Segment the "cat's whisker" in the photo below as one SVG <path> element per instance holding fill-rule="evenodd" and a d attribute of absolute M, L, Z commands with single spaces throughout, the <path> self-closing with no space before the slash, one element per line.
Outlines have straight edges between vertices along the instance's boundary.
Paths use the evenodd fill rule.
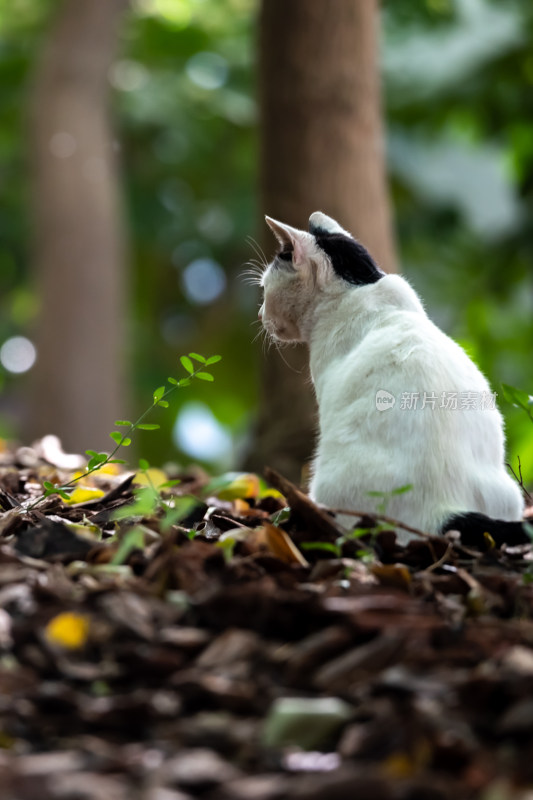
<path fill-rule="evenodd" d="M 296 374 L 303 374 L 304 370 L 298 370 L 288 362 L 284 356 L 279 342 L 274 342 L 279 355 L 281 359 L 288 368 L 289 369 Z"/>
<path fill-rule="evenodd" d="M 258 258 L 251 257 L 246 263 L 257 267 L 262 270 L 267 266 L 265 262 Z"/>
<path fill-rule="evenodd" d="M 245 283 L 253 285 L 260 285 L 263 277 L 264 271 L 263 267 L 257 260 L 253 259 L 245 263 L 248 269 L 245 269 L 241 272 L 240 277 Z"/>
<path fill-rule="evenodd" d="M 251 285 L 261 285 L 261 276 L 253 274 L 249 274 L 243 273 L 239 278 L 245 283 Z"/>
<path fill-rule="evenodd" d="M 256 259 L 250 259 L 245 263 L 245 267 L 246 266 L 252 267 L 250 271 L 254 271 L 259 273 L 263 273 L 264 265 Z"/>
<path fill-rule="evenodd" d="M 258 257 L 261 264 L 266 268 L 269 262 L 264 252 L 258 242 L 252 236 L 248 236 L 246 239 Z"/>
<path fill-rule="evenodd" d="M 253 338 L 251 342 L 253 344 L 259 339 L 264 332 L 264 329 L 260 329 Z"/>

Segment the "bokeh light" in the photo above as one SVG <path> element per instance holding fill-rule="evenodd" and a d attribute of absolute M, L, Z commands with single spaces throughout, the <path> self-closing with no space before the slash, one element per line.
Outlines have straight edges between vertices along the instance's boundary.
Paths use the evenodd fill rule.
<path fill-rule="evenodd" d="M 173 431 L 173 440 L 179 449 L 193 458 L 204 461 L 219 462 L 229 460 L 232 453 L 232 439 L 229 433 L 218 421 L 214 416 L 208 406 L 199 402 L 190 402 L 183 406 L 176 420 Z"/>
<path fill-rule="evenodd" d="M 110 82 L 113 87 L 121 91 L 131 92 L 144 87 L 147 83 L 149 79 L 149 74 L 147 69 L 140 63 L 132 60 L 124 59 L 115 62 L 110 68 L 108 77 Z"/>
<path fill-rule="evenodd" d="M 198 52 L 186 62 L 186 73 L 190 80 L 196 85 L 204 89 L 211 90 L 218 89 L 224 85 L 228 76 L 228 64 L 225 58 L 216 53 L 210 52 Z"/>
<path fill-rule="evenodd" d="M 226 288 L 226 277 L 223 269 L 216 261 L 210 258 L 198 258 L 191 262 L 184 270 L 181 277 L 182 287 L 186 296 L 189 301 L 198 305 L 206 305 L 212 302 L 218 298 Z"/>
<path fill-rule="evenodd" d="M 10 372 L 19 374 L 28 371 L 34 364 L 37 356 L 36 349 L 32 342 L 25 337 L 19 336 L 15 336 L 6 340 L 0 349 L 0 362 L 5 369 Z"/>

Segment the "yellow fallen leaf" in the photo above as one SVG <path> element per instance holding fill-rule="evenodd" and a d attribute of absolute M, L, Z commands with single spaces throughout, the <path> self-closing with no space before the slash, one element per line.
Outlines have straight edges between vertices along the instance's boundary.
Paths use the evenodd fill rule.
<path fill-rule="evenodd" d="M 485 544 L 486 544 L 489 550 L 494 549 L 495 549 L 496 545 L 495 541 L 491 534 L 489 532 L 485 531 L 483 534 Z"/>
<path fill-rule="evenodd" d="M 132 482 L 139 486 L 148 486 L 152 485 L 156 489 L 168 481 L 168 477 L 161 469 L 155 468 L 150 468 L 145 471 L 140 471 L 136 473 Z"/>
<path fill-rule="evenodd" d="M 254 498 L 258 497 L 260 490 L 260 483 L 257 475 L 250 473 L 244 473 L 239 475 L 222 489 L 215 493 L 221 500 L 230 500 Z"/>
<path fill-rule="evenodd" d="M 402 564 L 371 564 L 370 569 L 371 573 L 376 577 L 382 585 L 402 589 L 409 589 L 412 581 L 411 575 L 407 567 Z"/>
<path fill-rule="evenodd" d="M 92 473 L 90 474 L 96 476 L 102 475 L 103 476 L 109 475 L 114 476 L 121 474 L 122 470 L 120 464 L 112 463 L 104 464 Z"/>
<path fill-rule="evenodd" d="M 403 753 L 397 753 L 389 756 L 383 763 L 383 767 L 388 776 L 392 778 L 407 778 L 412 776 L 417 772 L 416 764 L 414 764 L 413 760 Z"/>
<path fill-rule="evenodd" d="M 245 515 L 250 509 L 250 505 L 244 500 L 237 498 L 234 502 L 235 513 L 239 515 Z"/>
<path fill-rule="evenodd" d="M 288 505 L 285 498 L 277 489 L 271 488 L 266 488 L 260 495 L 261 499 L 271 497 L 283 501 L 284 505 Z"/>
<path fill-rule="evenodd" d="M 67 502 L 70 504 L 74 504 L 81 503 L 100 498 L 106 493 L 103 490 L 85 485 L 78 485 L 71 493 Z"/>
<path fill-rule="evenodd" d="M 82 615 L 70 612 L 64 612 L 53 618 L 47 625 L 45 629 L 46 636 L 49 641 L 66 649 L 78 649 L 84 646 L 87 640 L 89 634 L 90 624 L 88 618 Z"/>
<path fill-rule="evenodd" d="M 263 527 L 264 536 L 267 546 L 275 556 L 286 563 L 296 563 L 307 567 L 309 564 L 302 554 L 294 544 L 286 532 L 270 523 L 266 522 Z"/>
<path fill-rule="evenodd" d="M 72 474 L 72 480 L 78 480 L 82 478 L 86 474 L 85 471 L 78 471 L 80 470 L 76 471 Z"/>
<path fill-rule="evenodd" d="M 414 743 L 413 749 L 409 752 L 401 752 L 393 753 L 387 757 L 383 763 L 383 767 L 388 776 L 392 778 L 408 778 L 418 773 L 426 767 L 432 758 L 432 749 L 427 741 L 420 739 Z"/>
<path fill-rule="evenodd" d="M 91 472 L 88 476 L 85 470 L 81 471 L 79 470 L 73 473 L 72 479 L 82 479 L 87 476 L 85 483 L 91 483 L 94 477 L 104 476 L 115 476 L 121 474 L 121 469 L 119 464 L 112 463 L 108 463 Z"/>
<path fill-rule="evenodd" d="M 9 734 L 2 730 L 0 732 L 0 750 L 9 750 L 14 747 L 16 743 L 16 739 Z"/>

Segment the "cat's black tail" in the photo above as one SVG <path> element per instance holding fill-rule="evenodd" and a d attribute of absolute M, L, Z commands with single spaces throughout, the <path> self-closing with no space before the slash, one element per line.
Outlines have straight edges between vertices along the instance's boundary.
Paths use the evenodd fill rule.
<path fill-rule="evenodd" d="M 518 521 L 510 521 L 496 520 L 477 512 L 468 512 L 460 514 L 455 514 L 448 518 L 442 527 L 441 532 L 443 534 L 451 530 L 459 531 L 461 535 L 461 542 L 467 546 L 472 546 L 486 551 L 491 545 L 490 540 L 485 534 L 489 535 L 498 547 L 503 544 L 516 545 L 530 543 L 531 539 L 522 523 Z"/>

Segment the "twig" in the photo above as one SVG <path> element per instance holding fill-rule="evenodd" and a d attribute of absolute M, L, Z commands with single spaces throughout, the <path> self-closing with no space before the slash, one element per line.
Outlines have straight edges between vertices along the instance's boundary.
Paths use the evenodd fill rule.
<path fill-rule="evenodd" d="M 506 465 L 511 472 L 516 481 L 518 482 L 528 503 L 533 503 L 533 498 L 527 490 L 524 485 L 522 473 L 521 466 L 520 456 L 517 456 L 518 463 L 518 467 L 519 475 L 517 476 L 514 470 L 509 462 L 506 462 Z"/>
<path fill-rule="evenodd" d="M 299 512 L 305 520 L 318 526 L 321 533 L 332 535 L 339 532 L 327 512 L 359 517 L 367 517 L 377 522 L 384 522 L 407 531 L 424 538 L 431 538 L 431 534 L 427 533 L 387 516 L 353 510 L 333 509 L 318 505 L 314 502 L 296 486 L 274 470 L 267 467 L 265 471 L 265 476 L 268 482 L 280 491 L 287 499 L 292 509 Z"/>
<path fill-rule="evenodd" d="M 384 515 L 354 510 L 325 508 L 326 510 L 334 514 L 340 514 L 360 517 L 368 517 L 377 523 L 379 522 L 383 522 L 402 529 L 424 538 L 432 538 L 432 534 L 420 530 L 396 519 Z"/>
<path fill-rule="evenodd" d="M 423 570 L 424 573 L 432 572 L 439 568 L 446 562 L 454 547 L 453 542 L 448 542 L 447 548 L 443 555 L 436 561 Z"/>

